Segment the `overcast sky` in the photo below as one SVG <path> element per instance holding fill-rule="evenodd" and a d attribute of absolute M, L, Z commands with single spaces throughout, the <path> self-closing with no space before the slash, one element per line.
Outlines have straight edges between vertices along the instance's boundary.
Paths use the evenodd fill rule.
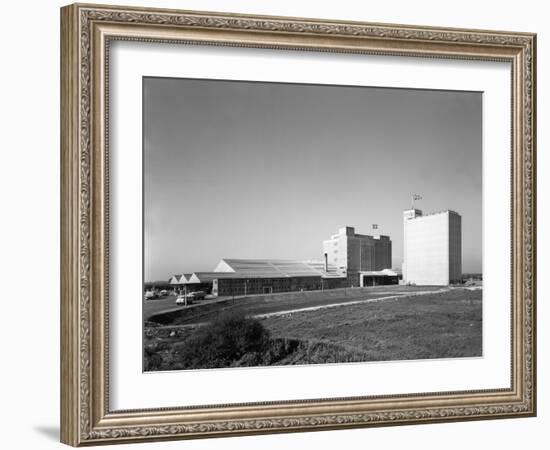
<path fill-rule="evenodd" d="M 144 230 L 145 280 L 164 280 L 175 274 L 197 271 L 211 271 L 221 258 L 322 259 L 322 242 L 344 225 L 354 226 L 359 234 L 389 234 L 393 243 L 393 268 L 400 268 L 402 260 L 402 211 L 411 207 L 411 197 L 415 192 L 424 198 L 415 205 L 425 213 L 449 209 L 455 210 L 462 216 L 463 238 L 463 272 L 481 272 L 482 214 L 482 93 L 467 92 L 179 79 L 144 78 Z"/>

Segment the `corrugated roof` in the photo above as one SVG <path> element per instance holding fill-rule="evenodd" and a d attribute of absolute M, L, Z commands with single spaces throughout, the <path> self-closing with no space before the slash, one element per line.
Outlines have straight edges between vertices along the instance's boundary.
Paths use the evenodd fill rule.
<path fill-rule="evenodd" d="M 337 266 L 332 265 L 328 264 L 328 271 L 325 270 L 325 263 L 322 261 L 304 261 L 304 263 L 312 267 L 316 270 L 321 273 L 322 278 L 345 278 L 346 274 L 338 270 Z"/>
<path fill-rule="evenodd" d="M 187 284 L 204 283 L 211 283 L 214 279 L 227 278 L 241 278 L 241 275 L 231 272 L 195 272 L 189 276 L 187 280 Z"/>
<path fill-rule="evenodd" d="M 237 274 L 242 277 L 271 278 L 296 277 L 313 277 L 322 275 L 318 271 L 311 267 L 300 261 L 284 260 L 259 260 L 237 259 L 224 259 L 223 261 Z"/>
<path fill-rule="evenodd" d="M 263 259 L 223 259 L 216 268 L 214 273 L 234 273 L 235 277 L 244 278 L 276 278 L 299 277 L 322 277 L 343 276 L 337 272 L 335 267 L 329 267 L 329 273 L 325 272 L 323 262 L 287 260 Z"/>

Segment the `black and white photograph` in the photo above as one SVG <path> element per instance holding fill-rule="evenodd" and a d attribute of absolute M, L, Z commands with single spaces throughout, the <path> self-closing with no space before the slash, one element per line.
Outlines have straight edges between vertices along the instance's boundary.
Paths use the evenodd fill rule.
<path fill-rule="evenodd" d="M 144 371 L 156 371 L 343 363 L 482 357 L 482 92 L 429 90 L 400 88 L 144 77 L 143 82 L 143 267 Z"/>
<path fill-rule="evenodd" d="M 550 244 L 550 176 L 550 134 L 546 125 L 550 117 L 550 32 L 547 2 L 464 1 L 454 6 L 432 0 L 383 2 L 282 0 L 138 0 L 77 3 L 55 0 L 3 3 L 2 146 L 0 157 L 3 319 L 2 326 L 2 448 L 9 450 L 55 450 L 100 447 L 146 450 L 331 450 L 398 449 L 415 450 L 544 450 L 550 429 L 550 390 L 544 382 L 550 370 L 549 302 Z"/>

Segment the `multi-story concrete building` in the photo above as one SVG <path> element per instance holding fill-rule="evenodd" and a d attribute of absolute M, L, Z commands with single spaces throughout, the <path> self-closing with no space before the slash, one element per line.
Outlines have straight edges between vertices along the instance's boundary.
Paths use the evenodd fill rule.
<path fill-rule="evenodd" d="M 462 276 L 462 257 L 461 216 L 453 211 L 446 211 L 425 215 L 419 209 L 404 210 L 403 217 L 404 238 L 403 251 L 403 261 L 402 270 L 404 283 L 420 285 L 447 285 L 460 280 Z"/>
<path fill-rule="evenodd" d="M 346 275 L 349 286 L 362 286 L 363 282 L 361 274 L 367 272 L 380 271 L 391 268 L 392 258 L 392 245 L 389 236 L 375 236 L 356 234 L 354 227 L 348 227 L 339 228 L 338 234 L 332 235 L 330 239 L 323 241 L 323 246 L 324 260 L 327 267 L 330 265 L 335 267 L 341 272 Z"/>

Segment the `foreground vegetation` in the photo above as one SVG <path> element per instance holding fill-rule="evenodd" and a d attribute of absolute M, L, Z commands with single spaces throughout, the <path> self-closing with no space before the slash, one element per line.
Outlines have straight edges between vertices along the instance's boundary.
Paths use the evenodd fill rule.
<path fill-rule="evenodd" d="M 156 334 L 157 339 L 145 347 L 145 371 L 166 370 L 197 369 L 278 365 L 349 362 L 365 361 L 367 355 L 362 352 L 350 351 L 328 343 L 281 338 L 272 338 L 269 332 L 259 320 L 231 313 L 225 314 L 213 323 L 205 326 L 198 327 L 182 340 L 182 333 L 171 343 L 164 339 L 158 339 L 158 334 L 149 330 L 149 336 Z"/>
<path fill-rule="evenodd" d="M 309 364 L 465 357 L 482 356 L 482 325 L 481 290 L 474 291 L 458 289 L 447 292 L 355 305 L 301 312 L 259 319 L 249 317 L 240 309 L 222 311 L 213 321 L 203 325 L 173 327 L 152 322 L 146 322 L 145 333 L 144 363 L 146 371 Z"/>

